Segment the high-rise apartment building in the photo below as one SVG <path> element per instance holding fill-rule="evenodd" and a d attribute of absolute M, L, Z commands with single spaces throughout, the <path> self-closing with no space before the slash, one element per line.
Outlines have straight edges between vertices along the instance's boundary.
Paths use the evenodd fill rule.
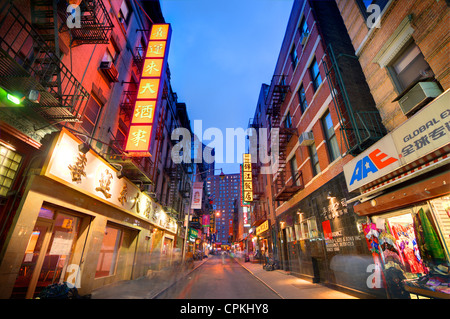
<path fill-rule="evenodd" d="M 235 204 L 240 202 L 240 174 L 227 174 L 224 176 L 216 175 L 208 177 L 206 181 L 206 189 L 210 199 L 213 201 L 213 209 L 215 213 L 216 228 L 215 226 L 216 234 L 215 238 L 216 243 L 220 243 L 223 245 L 230 245 L 232 240 L 234 225 L 234 210 Z"/>

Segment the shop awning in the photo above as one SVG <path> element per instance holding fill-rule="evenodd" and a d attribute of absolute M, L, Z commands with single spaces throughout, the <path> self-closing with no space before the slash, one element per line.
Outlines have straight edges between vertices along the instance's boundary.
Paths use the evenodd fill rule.
<path fill-rule="evenodd" d="M 384 193 L 386 189 L 409 180 L 427 172 L 448 164 L 450 163 L 450 145 L 446 145 L 446 146 L 432 153 L 398 169 L 389 174 L 378 179 L 367 185 L 367 188 L 359 195 L 347 201 L 349 203 L 357 201 L 364 202 Z"/>

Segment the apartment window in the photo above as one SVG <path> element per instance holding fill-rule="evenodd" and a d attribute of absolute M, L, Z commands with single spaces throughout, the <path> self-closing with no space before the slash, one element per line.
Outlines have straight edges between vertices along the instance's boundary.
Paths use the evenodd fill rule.
<path fill-rule="evenodd" d="M 300 24 L 299 30 L 300 36 L 300 42 L 303 46 L 305 44 L 306 40 L 309 35 L 309 31 L 306 19 L 303 16 L 302 21 Z"/>
<path fill-rule="evenodd" d="M 106 226 L 105 233 L 103 239 L 95 275 L 96 278 L 114 275 L 115 273 L 118 256 L 122 240 L 122 232 L 120 229 L 110 226 Z"/>
<path fill-rule="evenodd" d="M 295 43 L 291 50 L 290 55 L 291 60 L 293 65 L 293 68 L 295 68 L 298 62 L 298 57 L 296 48 L 295 47 Z"/>
<path fill-rule="evenodd" d="M 408 88 L 411 84 L 415 83 L 418 79 L 425 78 L 434 77 L 434 74 L 431 69 L 417 45 L 413 42 L 409 45 L 408 45 L 390 65 L 389 68 L 390 72 L 399 91 L 401 92 Z"/>
<path fill-rule="evenodd" d="M 9 148 L 5 147 L 4 145 L 0 144 L 0 196 L 6 196 L 11 189 L 18 170 L 19 170 L 20 164 L 22 160 L 22 156 L 17 153 Z"/>
<path fill-rule="evenodd" d="M 322 81 L 318 64 L 316 58 L 314 58 L 309 68 L 310 73 L 313 84 L 314 91 L 316 91 L 322 82 Z"/>
<path fill-rule="evenodd" d="M 287 128 L 291 128 L 292 126 L 292 120 L 290 114 L 290 112 L 288 112 L 284 121 L 284 127 Z"/>
<path fill-rule="evenodd" d="M 92 95 L 91 96 L 85 108 L 85 109 L 82 120 L 81 127 L 89 134 L 87 135 L 92 135 L 100 112 L 101 107 L 100 105 Z"/>
<path fill-rule="evenodd" d="M 131 14 L 132 12 L 130 3 L 126 0 L 124 0 L 119 10 L 118 16 L 119 20 L 122 24 L 125 29 L 126 29 L 130 21 Z"/>
<path fill-rule="evenodd" d="M 299 186 L 299 182 L 297 176 L 298 178 L 298 172 L 297 167 L 296 156 L 294 155 L 289 161 L 291 172 L 291 174 L 293 185 Z"/>
<path fill-rule="evenodd" d="M 321 171 L 320 167 L 319 162 L 317 151 L 315 144 L 314 142 L 313 144 L 309 146 L 309 150 L 310 156 L 313 172 L 313 176 L 317 175 Z"/>
<path fill-rule="evenodd" d="M 322 119 L 322 124 L 325 132 L 326 142 L 330 156 L 330 160 L 331 162 L 338 158 L 340 155 L 339 147 L 335 133 L 333 124 L 331 119 L 331 115 L 328 111 L 324 117 Z"/>
<path fill-rule="evenodd" d="M 308 106 L 306 98 L 305 91 L 303 85 L 301 85 L 298 91 L 299 102 L 302 113 L 303 114 L 307 108 Z"/>

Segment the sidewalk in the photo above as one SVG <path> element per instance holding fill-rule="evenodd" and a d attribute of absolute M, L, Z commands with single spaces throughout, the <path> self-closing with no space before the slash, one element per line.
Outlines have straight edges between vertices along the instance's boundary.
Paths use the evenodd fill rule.
<path fill-rule="evenodd" d="M 324 286 L 320 284 L 315 284 L 291 275 L 285 271 L 281 270 L 267 271 L 262 268 L 262 264 L 258 264 L 249 262 L 244 262 L 244 258 L 237 257 L 233 258 L 243 267 L 283 299 L 359 299 L 350 295 Z"/>
<path fill-rule="evenodd" d="M 91 299 L 151 299 L 155 298 L 164 291 L 173 285 L 179 280 L 183 278 L 204 264 L 208 259 L 206 258 L 200 261 L 194 261 L 194 267 L 183 271 L 175 271 L 172 269 L 167 269 L 152 273 L 152 275 L 143 277 L 133 280 L 124 280 L 107 285 L 94 290 L 91 294 Z"/>

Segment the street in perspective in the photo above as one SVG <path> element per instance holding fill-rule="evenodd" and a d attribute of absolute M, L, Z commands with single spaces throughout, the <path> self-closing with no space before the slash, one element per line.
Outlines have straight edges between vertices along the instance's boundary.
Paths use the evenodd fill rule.
<path fill-rule="evenodd" d="M 32 298 L 33 306 L 49 308 L 45 300 L 63 301 L 65 311 L 74 300 L 95 304 L 108 299 L 113 307 L 97 307 L 109 312 L 125 306 L 124 299 L 146 309 L 164 310 L 167 317 L 199 316 L 248 318 L 251 314 L 274 319 L 282 313 L 310 309 L 326 317 L 350 310 L 344 303 L 404 299 L 416 304 L 424 299 L 450 300 L 450 0 L 0 0 L 0 299 L 13 309 Z M 38 311 L 32 307 L 23 307 L 24 311 Z"/>

